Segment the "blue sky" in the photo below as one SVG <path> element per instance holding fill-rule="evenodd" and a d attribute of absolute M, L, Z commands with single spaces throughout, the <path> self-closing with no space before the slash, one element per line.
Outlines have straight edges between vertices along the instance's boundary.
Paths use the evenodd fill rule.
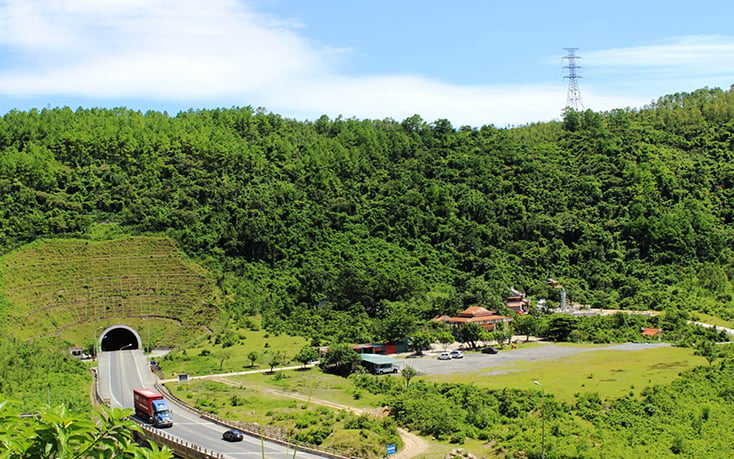
<path fill-rule="evenodd" d="M 428 123 L 445 117 L 456 127 L 490 125 L 502 127 L 559 119 L 567 98 L 565 48 L 577 48 L 579 84 L 584 108 L 600 111 L 617 108 L 640 107 L 664 95 L 714 86 L 727 90 L 734 82 L 734 4 L 731 0 L 575 2 L 571 1 L 405 0 L 0 0 L 0 113 L 46 107 L 126 107 L 136 110 L 166 111 L 172 115 L 187 109 L 246 106 L 261 107 L 289 118 L 312 121 L 320 116 L 402 120 L 417 113 Z"/>

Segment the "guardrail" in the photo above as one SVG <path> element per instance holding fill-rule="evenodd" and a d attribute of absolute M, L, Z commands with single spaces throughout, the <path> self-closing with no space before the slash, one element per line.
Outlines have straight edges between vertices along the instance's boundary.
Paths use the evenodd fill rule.
<path fill-rule="evenodd" d="M 158 390 L 177 403 L 202 418 L 229 428 L 235 428 L 249 435 L 287 446 L 293 449 L 314 454 L 333 459 L 360 459 L 353 456 L 346 456 L 334 450 L 319 447 L 292 439 L 286 430 L 278 427 L 253 423 L 249 423 L 227 420 L 216 415 L 199 410 L 189 405 L 171 393 L 164 384 L 156 383 L 155 385 Z"/>
<path fill-rule="evenodd" d="M 134 439 L 139 442 L 146 441 L 169 447 L 177 457 L 188 459 L 222 459 L 227 456 L 209 450 L 153 428 L 150 426 L 141 422 L 136 418 L 131 416 L 130 418 L 136 421 L 142 428 L 142 432 L 133 432 Z M 109 406 L 109 400 L 103 399 L 98 390 L 98 377 L 96 367 L 90 370 L 94 378 L 93 390 L 93 398 L 97 403 Z"/>
<path fill-rule="evenodd" d="M 227 420 L 215 415 L 201 411 L 189 405 L 177 397 L 163 384 L 156 382 L 155 387 L 179 405 L 187 409 L 202 418 L 229 428 L 235 428 L 255 437 L 284 445 L 296 450 L 314 454 L 333 459 L 360 459 L 353 456 L 346 456 L 334 450 L 319 447 L 289 438 L 287 431 L 279 427 Z M 177 457 L 188 459 L 222 459 L 227 457 L 159 430 L 141 422 L 136 417 L 130 417 L 142 427 L 143 432 L 133 434 L 137 441 L 144 440 L 169 447 Z M 91 370 L 94 378 L 94 397 L 99 404 L 109 405 L 109 401 L 102 398 L 98 390 L 98 377 L 96 368 Z"/>
<path fill-rule="evenodd" d="M 173 452 L 176 457 L 180 457 L 186 459 L 223 459 L 228 457 L 220 453 L 216 453 L 200 446 L 189 442 L 184 441 L 179 438 L 145 424 L 138 422 L 144 431 L 133 433 L 137 441 L 144 440 L 158 444 L 160 446 L 168 446 Z"/>

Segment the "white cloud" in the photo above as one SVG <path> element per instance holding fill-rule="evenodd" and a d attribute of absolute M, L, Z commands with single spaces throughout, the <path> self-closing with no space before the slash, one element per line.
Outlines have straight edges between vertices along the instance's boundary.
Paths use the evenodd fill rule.
<path fill-rule="evenodd" d="M 299 116 L 312 119 L 322 115 L 367 118 L 394 118 L 399 120 L 417 113 L 429 121 L 444 117 L 456 124 L 508 124 L 530 119 L 550 119 L 558 116 L 563 99 L 557 88 L 533 87 L 460 87 L 418 76 L 398 75 L 368 76 L 345 76 L 338 73 L 334 59 L 343 56 L 344 50 L 310 42 L 297 35 L 298 24 L 285 22 L 254 12 L 244 3 L 234 0 L 216 0 L 205 2 L 193 0 L 119 0 L 100 2 L 93 0 L 71 0 L 51 2 L 40 0 L 9 0 L 0 5 L 0 17 L 6 17 L 0 43 L 13 48 L 24 65 L 0 69 L 0 91 L 12 96 L 66 95 L 90 98 L 148 98 L 189 102 L 194 106 L 219 101 L 225 106 L 238 105 L 262 106 L 286 116 Z"/>
<path fill-rule="evenodd" d="M 444 117 L 457 126 L 491 124 L 502 126 L 559 118 L 565 101 L 565 89 L 554 74 L 551 84 L 460 86 L 414 75 L 346 75 L 340 72 L 338 59 L 350 57 L 346 50 L 312 42 L 299 35 L 300 24 L 258 13 L 243 0 L 0 0 L 0 50 L 8 50 L 0 62 L 0 97 L 56 97 L 102 101 L 134 99 L 199 107 L 247 105 L 260 106 L 289 117 L 314 119 L 321 115 L 402 120 L 417 113 L 429 122 Z M 594 110 L 641 105 L 667 93 L 716 84 L 731 78 L 734 59 L 734 39 L 730 37 L 684 37 L 660 44 L 583 53 L 584 76 L 580 87 L 585 106 Z"/>
<path fill-rule="evenodd" d="M 585 80 L 599 92 L 623 95 L 629 100 L 640 99 L 644 93 L 648 98 L 645 103 L 664 95 L 672 93 L 695 90 L 706 86 L 727 89 L 734 81 L 734 37 L 714 36 L 685 36 L 670 39 L 665 42 L 650 45 L 594 51 L 585 53 L 585 73 L 589 77 Z"/>
<path fill-rule="evenodd" d="M 586 57 L 594 60 L 595 65 L 602 67 L 664 67 L 668 68 L 675 67 L 703 65 L 709 70 L 713 64 L 717 67 L 732 70 L 731 63 L 734 56 L 734 38 L 717 36 L 685 36 L 671 39 L 669 42 L 635 47 L 610 49 L 586 53 Z"/>
<path fill-rule="evenodd" d="M 11 46 L 28 66 L 0 71 L 0 90 L 23 94 L 67 92 L 87 96 L 156 96 L 163 99 L 184 97 L 203 98 L 214 95 L 244 93 L 259 89 L 287 76 L 308 74 L 323 68 L 326 64 L 318 49 L 302 40 L 289 27 L 246 9 L 245 4 L 232 0 L 212 0 L 205 2 L 190 0 L 115 1 L 71 0 L 56 2 L 36 0 L 10 0 L 0 6 L 0 16 L 5 17 L 5 32 L 0 32 L 0 42 Z"/>
<path fill-rule="evenodd" d="M 287 106 L 311 119 L 323 114 L 333 117 L 340 115 L 349 116 L 353 113 L 362 118 L 392 118 L 400 121 L 417 113 L 425 120 L 430 122 L 442 118 L 450 120 L 455 126 L 494 124 L 501 127 L 511 124 L 523 124 L 530 120 L 548 120 L 559 117 L 565 98 L 563 89 L 556 86 L 457 86 L 417 76 L 392 75 L 386 76 L 354 77 L 332 77 L 317 81 L 303 82 L 303 86 L 280 87 L 277 94 L 270 94 L 268 98 L 277 106 Z"/>

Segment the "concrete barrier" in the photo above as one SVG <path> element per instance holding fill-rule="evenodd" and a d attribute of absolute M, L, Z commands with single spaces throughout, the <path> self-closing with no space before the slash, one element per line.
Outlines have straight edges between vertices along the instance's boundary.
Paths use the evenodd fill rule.
<path fill-rule="evenodd" d="M 137 442 L 145 441 L 155 443 L 160 446 L 166 446 L 170 448 L 176 457 L 187 459 L 222 459 L 227 457 L 221 454 L 213 452 L 200 446 L 182 440 L 167 433 L 159 431 L 144 424 L 140 424 L 143 430 L 142 432 L 135 432 L 134 436 Z"/>
<path fill-rule="evenodd" d="M 171 393 L 165 385 L 157 383 L 155 385 L 156 389 L 167 397 L 173 400 L 179 405 L 187 409 L 202 418 L 221 425 L 228 428 L 235 428 L 251 436 L 284 445 L 296 450 L 314 454 L 333 459 L 361 459 L 351 456 L 346 456 L 333 450 L 324 449 L 288 438 L 286 433 L 283 429 L 273 426 L 233 421 L 226 420 L 210 413 L 207 413 L 190 406 Z"/>

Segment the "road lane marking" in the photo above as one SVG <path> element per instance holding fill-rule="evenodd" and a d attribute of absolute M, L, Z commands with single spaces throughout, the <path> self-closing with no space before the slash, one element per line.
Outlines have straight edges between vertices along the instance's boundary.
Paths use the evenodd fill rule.
<path fill-rule="evenodd" d="M 111 399 L 120 407 L 123 407 L 122 403 L 116 398 L 113 390 L 112 389 L 112 380 L 115 378 L 109 377 L 108 378 L 109 391 Z M 111 366 L 111 362 L 110 365 L 109 376 L 112 376 Z M 122 361 L 121 356 L 120 355 L 120 365 Z"/>
<path fill-rule="evenodd" d="M 142 387 L 147 387 L 144 380 L 142 375 L 138 364 L 138 360 L 135 355 L 131 354 L 132 355 L 136 370 L 138 374 L 139 380 Z M 131 353 L 133 352 L 135 351 L 131 351 Z M 147 360 L 146 358 L 146 362 L 147 364 Z"/>

